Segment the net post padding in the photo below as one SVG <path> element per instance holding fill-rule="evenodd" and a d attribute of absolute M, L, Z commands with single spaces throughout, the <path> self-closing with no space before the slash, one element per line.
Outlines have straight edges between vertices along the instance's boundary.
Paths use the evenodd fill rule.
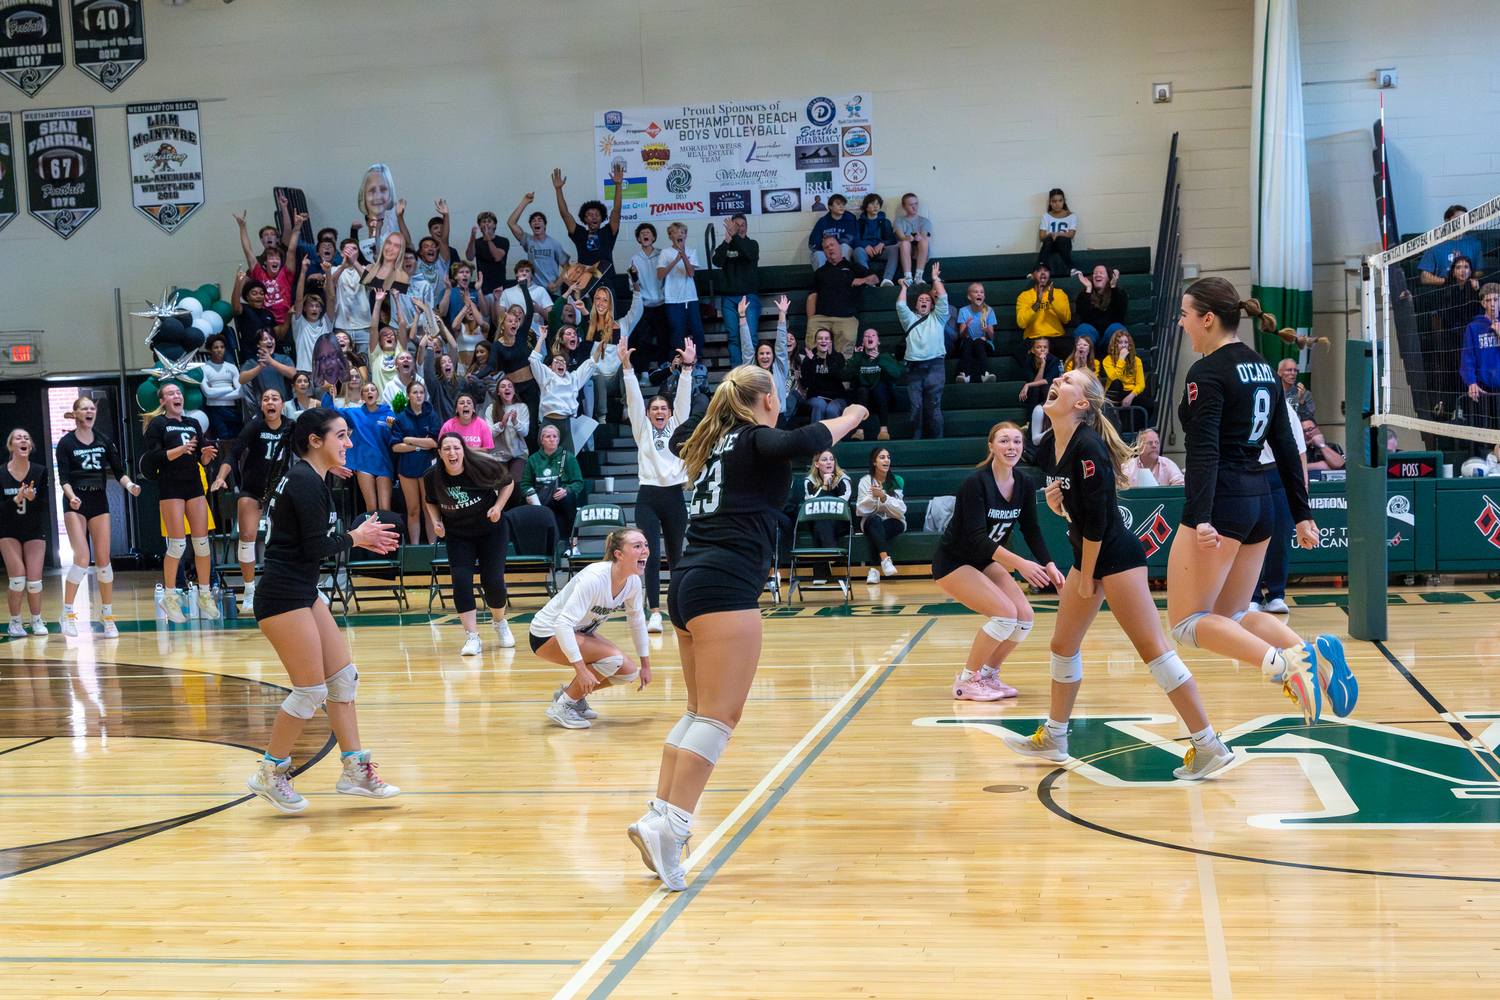
<path fill-rule="evenodd" d="M 1371 371 L 1378 366 L 1374 342 L 1350 339 L 1345 346 L 1346 431 L 1355 431 L 1347 434 L 1346 493 L 1348 537 L 1348 626 L 1351 637 L 1366 641 L 1384 641 L 1388 636 L 1387 611 L 1388 570 L 1388 548 L 1386 534 L 1387 481 L 1384 434 L 1371 432 L 1370 406 L 1372 390 Z"/>

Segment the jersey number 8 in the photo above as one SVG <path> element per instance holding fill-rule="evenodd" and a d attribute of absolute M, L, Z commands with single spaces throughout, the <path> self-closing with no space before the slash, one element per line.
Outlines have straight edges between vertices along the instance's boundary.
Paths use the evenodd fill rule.
<path fill-rule="evenodd" d="M 716 457 L 699 477 L 695 486 L 693 498 L 689 510 L 690 518 L 715 513 L 720 503 L 722 477 L 723 473 L 720 461 Z"/>
<path fill-rule="evenodd" d="M 1256 389 L 1253 399 L 1253 421 L 1249 442 L 1254 445 L 1261 442 L 1272 414 L 1270 392 L 1264 387 Z"/>

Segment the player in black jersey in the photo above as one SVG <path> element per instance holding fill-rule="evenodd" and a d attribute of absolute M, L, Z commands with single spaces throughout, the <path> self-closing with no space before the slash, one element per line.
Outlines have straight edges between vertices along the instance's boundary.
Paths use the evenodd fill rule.
<path fill-rule="evenodd" d="M 175 589 L 178 565 L 188 546 L 182 535 L 185 517 L 192 540 L 199 591 L 200 611 L 211 620 L 221 616 L 208 590 L 211 574 L 210 545 L 208 541 L 208 510 L 200 462 L 205 465 L 217 458 L 217 448 L 211 443 L 198 448 L 202 430 L 193 419 L 184 415 L 182 388 L 168 381 L 158 387 L 159 408 L 142 414 L 145 430 L 146 452 L 141 459 L 142 469 L 157 481 L 160 514 L 166 533 L 166 552 L 163 564 L 165 595 L 161 606 L 171 621 L 181 623 L 188 619 L 183 610 L 184 597 Z"/>
<path fill-rule="evenodd" d="M 308 802 L 290 787 L 291 751 L 307 720 L 323 705 L 340 747 L 343 769 L 334 789 L 341 793 L 387 799 L 401 790 L 379 779 L 367 750 L 362 750 L 354 702 L 359 679 L 342 632 L 316 588 L 323 560 L 356 546 L 384 554 L 396 549 L 400 535 L 372 517 L 348 532 L 340 532 L 333 497 L 325 479 L 331 469 L 342 466 L 351 443 L 348 425 L 336 409 L 317 407 L 300 414 L 288 445 L 301 460 L 279 475 L 268 504 L 269 527 L 263 570 L 254 607 L 257 623 L 288 671 L 293 687 L 275 718 L 267 750 L 258 771 L 248 779 L 246 787 L 285 813 L 301 812 Z"/>
<path fill-rule="evenodd" d="M 91 542 L 100 598 L 99 618 L 106 638 L 117 638 L 119 634 L 112 610 L 111 520 L 106 487 L 106 474 L 136 497 L 141 489 L 127 474 L 119 453 L 113 442 L 95 429 L 97 405 L 87 397 L 77 398 L 70 413 L 76 428 L 63 436 L 55 449 L 59 482 L 64 498 L 64 522 L 73 554 L 73 564 L 66 573 L 61 624 L 64 636 L 77 636 L 77 618 L 73 607 L 79 586 L 87 579 Z"/>
<path fill-rule="evenodd" d="M 1182 297 L 1181 322 L 1201 358 L 1188 371 L 1179 417 L 1186 441 L 1185 477 L 1186 501 L 1179 531 L 1171 546 L 1168 568 L 1168 619 L 1178 643 L 1261 666 L 1263 674 L 1298 704 L 1308 725 L 1318 721 L 1325 703 L 1337 715 L 1346 716 L 1358 699 L 1358 686 L 1337 636 L 1323 635 L 1306 642 L 1273 614 L 1248 609 L 1275 523 L 1275 508 L 1258 459 L 1264 443 L 1269 443 L 1297 528 L 1297 545 L 1316 548 L 1318 532 L 1310 510 L 1302 466 L 1278 375 L 1260 355 L 1237 338 L 1242 309 L 1258 320 L 1264 333 L 1276 332 L 1289 343 L 1299 343 L 1294 330 L 1276 331 L 1275 317 L 1264 313 L 1256 300 L 1241 301 L 1233 285 L 1222 278 L 1198 280 Z"/>
<path fill-rule="evenodd" d="M 31 459 L 34 446 L 29 432 L 22 428 L 14 428 L 6 437 L 8 460 L 0 469 L 0 548 L 8 575 L 9 633 L 12 638 L 26 636 L 21 614 L 23 590 L 31 615 L 31 627 L 34 635 L 47 635 L 46 626 L 40 615 L 43 565 L 47 540 L 46 503 L 46 478 L 46 466 Z"/>
<path fill-rule="evenodd" d="M 741 713 L 758 665 L 763 630 L 757 604 L 772 564 L 777 524 L 791 488 L 793 459 L 806 462 L 860 425 L 868 413 L 862 405 L 852 405 L 839 416 L 792 431 L 776 430 L 781 400 L 768 371 L 749 365 L 734 368 L 718 387 L 705 414 L 692 417 L 675 430 L 670 446 L 681 458 L 693 487 L 685 549 L 669 585 L 668 611 L 678 639 L 687 696 L 687 711 L 666 738 L 655 802 L 629 832 L 646 862 L 674 892 L 687 887 L 680 857 L 691 832 L 692 813 Z"/>
<path fill-rule="evenodd" d="M 237 504 L 238 536 L 237 555 L 245 587 L 242 607 L 245 613 L 252 614 L 255 583 L 256 542 L 273 471 L 282 465 L 293 424 L 283 413 L 284 401 L 279 390 L 270 387 L 262 393 L 260 403 L 261 415 L 250 422 L 231 443 L 209 488 L 212 493 L 224 488 L 232 467 L 240 472 L 240 489 Z"/>
<path fill-rule="evenodd" d="M 1001 422 L 989 430 L 989 454 L 959 488 L 952 517 L 933 558 L 932 571 L 936 586 L 971 610 L 989 618 L 974 639 L 964 671 L 955 678 L 952 695 L 958 700 L 989 701 L 1017 696 L 1017 691 L 999 679 L 998 668 L 1033 628 L 1034 612 L 1011 574 L 1017 572 L 1034 587 L 1063 586 L 1064 578 L 1050 557 L 1036 518 L 1036 482 L 1015 468 L 1023 452 L 1023 433 L 1015 423 Z M 1004 545 L 1017 525 L 1038 562 L 1023 559 Z"/>
<path fill-rule="evenodd" d="M 1138 539 L 1124 525 L 1117 506 L 1115 484 L 1121 469 L 1134 454 L 1104 415 L 1105 389 L 1096 376 L 1080 367 L 1054 380 L 1043 408 L 1053 427 L 1039 445 L 1037 459 L 1047 479 L 1046 498 L 1050 507 L 1068 521 L 1074 563 L 1062 588 L 1051 647 L 1051 703 L 1048 718 L 1032 737 L 1004 736 L 1005 744 L 1018 753 L 1055 762 L 1067 761 L 1067 727 L 1082 678 L 1081 643 L 1106 597 L 1116 619 L 1190 731 L 1192 743 L 1175 775 L 1184 780 L 1200 780 L 1230 764 L 1234 759 L 1209 722 L 1193 678 L 1165 636 L 1147 578 L 1145 553 Z"/>

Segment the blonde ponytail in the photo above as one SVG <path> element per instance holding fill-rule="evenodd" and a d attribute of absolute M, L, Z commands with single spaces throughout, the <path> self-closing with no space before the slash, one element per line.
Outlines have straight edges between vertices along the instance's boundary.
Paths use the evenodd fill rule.
<path fill-rule="evenodd" d="M 755 365 L 742 365 L 731 370 L 715 391 L 705 415 L 681 450 L 680 456 L 685 466 L 689 482 L 694 484 L 705 465 L 713 448 L 725 434 L 740 426 L 757 423 L 755 401 L 762 396 L 777 391 L 769 373 Z"/>
<path fill-rule="evenodd" d="M 1128 488 L 1129 482 L 1125 474 L 1125 467 L 1129 461 L 1139 456 L 1139 447 L 1126 444 L 1111 421 L 1105 415 L 1107 400 L 1102 382 L 1092 372 L 1082 371 L 1084 378 L 1084 396 L 1089 405 L 1088 413 L 1079 419 L 1080 423 L 1087 423 L 1103 438 L 1110 453 L 1115 474 L 1117 491 Z"/>

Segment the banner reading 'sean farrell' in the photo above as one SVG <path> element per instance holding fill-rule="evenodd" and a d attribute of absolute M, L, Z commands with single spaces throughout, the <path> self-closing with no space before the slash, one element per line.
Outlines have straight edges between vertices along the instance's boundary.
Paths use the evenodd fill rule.
<path fill-rule="evenodd" d="M 113 91 L 144 62 L 146 57 L 143 16 L 143 0 L 69 0 L 71 6 L 74 61 L 78 69 L 94 79 L 109 91 Z"/>
<path fill-rule="evenodd" d="M 22 118 L 23 168 L 27 174 L 28 212 L 64 239 L 69 238 L 100 208 L 93 107 L 23 111 Z"/>
<path fill-rule="evenodd" d="M 621 221 L 823 211 L 829 196 L 840 192 L 856 205 L 874 186 L 872 106 L 868 94 L 841 94 L 784 100 L 751 101 L 603 111 L 595 114 L 597 193 L 606 204 L 611 204 L 614 192 L 611 174 L 617 164 L 625 171 Z"/>
<path fill-rule="evenodd" d="M 127 105 L 126 116 L 133 203 L 135 208 L 150 218 L 166 232 L 171 233 L 204 203 L 204 192 L 198 106 L 196 100 Z"/>
<path fill-rule="evenodd" d="M 0 0 L 0 74 L 29 97 L 33 96 L 62 69 L 65 60 L 61 12 L 57 0 Z"/>
<path fill-rule="evenodd" d="M 11 116 L 9 112 L 0 112 L 0 229 L 4 228 L 19 213 L 17 192 L 18 178 L 16 174 L 12 149 L 13 142 Z"/>

